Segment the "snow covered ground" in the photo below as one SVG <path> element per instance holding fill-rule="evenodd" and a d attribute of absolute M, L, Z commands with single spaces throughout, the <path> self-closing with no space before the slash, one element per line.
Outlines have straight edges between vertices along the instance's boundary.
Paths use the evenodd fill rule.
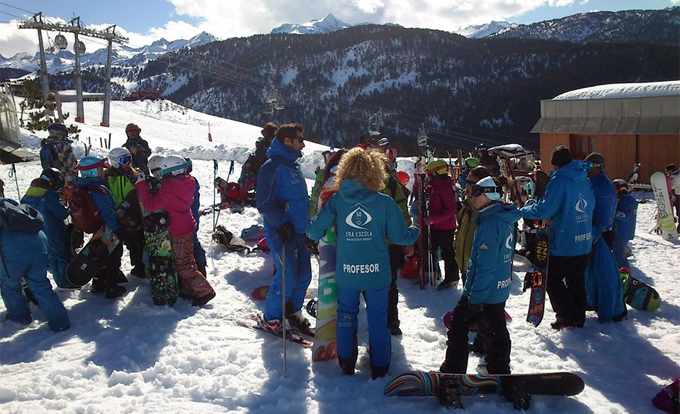
<path fill-rule="evenodd" d="M 85 289 L 77 292 L 57 292 L 69 311 L 73 328 L 57 334 L 50 332 L 39 309 L 33 306 L 35 321 L 27 327 L 4 321 L 5 307 L 0 302 L 0 405 L 3 413 L 130 413 L 229 412 L 272 413 L 399 413 L 444 412 L 434 398 L 410 398 L 384 397 L 382 391 L 389 378 L 370 380 L 370 368 L 359 364 L 357 376 L 342 376 L 336 362 L 311 363 L 311 351 L 288 342 L 288 377 L 283 377 L 281 340 L 236 325 L 234 320 L 262 309 L 263 303 L 251 300 L 249 292 L 271 280 L 272 259 L 261 252 L 249 255 L 227 252 L 211 242 L 211 216 L 204 216 L 198 235 L 208 254 L 209 278 L 218 295 L 206 308 L 198 309 L 181 300 L 172 308 L 153 306 L 148 281 L 130 277 L 129 292 L 119 300 L 108 300 Z M 585 328 L 554 333 L 548 325 L 555 317 L 548 305 L 544 323 L 536 329 L 524 322 L 528 299 L 519 284 L 527 267 L 516 260 L 516 274 L 506 310 L 514 319 L 508 324 L 512 341 L 511 367 L 514 374 L 572 370 L 582 376 L 587 388 L 576 397 L 534 397 L 529 413 L 656 413 L 650 401 L 660 388 L 680 373 L 680 285 L 676 279 L 680 260 L 679 247 L 648 233 L 654 212 L 654 203 L 642 203 L 639 208 L 638 225 L 631 261 L 634 276 L 655 287 L 664 301 L 657 312 L 647 313 L 631 309 L 627 320 L 617 324 L 598 324 L 595 313 L 589 313 Z M 95 154 L 108 153 L 97 147 L 100 138 L 112 133 L 112 147 L 123 144 L 125 124 L 136 122 L 155 153 L 178 154 L 194 159 L 194 174 L 202 184 L 202 205 L 212 204 L 213 158 L 219 161 L 218 175 L 226 178 L 229 160 L 237 161 L 233 181 L 259 133 L 260 128 L 193 112 L 159 111 L 159 103 L 113 102 L 110 128 L 97 127 L 102 103 L 85 103 L 86 125 L 82 126 L 81 142 L 91 136 Z M 443 360 L 446 339 L 442 316 L 456 304 L 461 291 L 423 290 L 403 278 L 399 282 L 403 336 L 392 340 L 391 374 L 414 369 L 435 371 Z M 497 396 L 463 397 L 467 413 L 514 413 L 511 405 Z M 242 214 L 221 213 L 219 222 L 234 233 L 261 221 L 255 208 L 246 208 Z M 16 165 L 19 190 L 23 196 L 31 180 L 40 174 L 39 162 Z M 314 167 L 320 163 L 322 146 L 308 143 L 302 165 L 311 187 Z M 11 166 L 1 165 L 0 176 L 6 183 L 6 196 L 16 197 L 15 179 L 10 177 Z M 44 133 L 36 136 L 22 130 L 23 146 L 37 150 Z M 366 352 L 367 337 L 363 321 L 360 331 L 360 356 Z M 400 168 L 412 173 L 413 161 L 400 158 Z M 479 358 L 471 355 L 468 372 L 474 372 Z M 122 270 L 129 271 L 129 258 L 125 252 Z M 209 122 L 214 143 L 206 141 Z M 313 260 L 315 285 L 318 265 Z M 83 155 L 82 143 L 77 145 L 79 157 Z M 74 115 L 74 105 L 65 108 Z"/>

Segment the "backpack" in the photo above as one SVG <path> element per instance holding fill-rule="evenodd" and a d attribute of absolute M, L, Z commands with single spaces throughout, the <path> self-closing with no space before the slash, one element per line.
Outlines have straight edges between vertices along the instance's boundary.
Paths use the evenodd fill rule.
<path fill-rule="evenodd" d="M 244 164 L 242 168 L 241 174 L 238 180 L 238 183 L 242 189 L 246 192 L 255 189 L 257 183 L 258 173 L 254 169 L 255 154 L 251 154 L 248 158 Z"/>
<path fill-rule="evenodd" d="M 248 253 L 249 249 L 244 240 L 228 231 L 223 225 L 218 225 L 212 235 L 212 239 L 218 244 L 226 248 L 227 250 L 237 252 L 244 252 Z"/>
<path fill-rule="evenodd" d="M 86 233 L 90 234 L 94 233 L 105 224 L 98 209 L 88 191 L 97 191 L 104 192 L 100 187 L 92 185 L 87 186 L 76 186 L 71 192 L 68 208 L 73 222 L 76 227 Z"/>
<path fill-rule="evenodd" d="M 27 204 L 20 204 L 13 200 L 9 199 L 2 199 L 0 202 L 0 229 L 9 231 L 31 233 L 37 233 L 43 229 L 44 221 L 40 212 Z"/>

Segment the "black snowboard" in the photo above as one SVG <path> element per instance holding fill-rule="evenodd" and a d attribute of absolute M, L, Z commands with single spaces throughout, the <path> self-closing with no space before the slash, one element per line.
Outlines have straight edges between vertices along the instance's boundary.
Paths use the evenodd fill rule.
<path fill-rule="evenodd" d="M 87 244 L 78 253 L 71 261 L 67 268 L 67 279 L 74 285 L 80 287 L 85 285 L 94 277 L 97 272 L 104 264 L 113 250 L 117 247 L 120 242 L 117 236 L 111 233 L 107 235 L 104 231 L 106 226 L 102 226 L 93 236 Z M 139 226 L 141 221 L 141 213 L 139 209 L 139 203 L 136 191 L 131 191 L 113 213 L 118 220 L 122 234 Z"/>
<path fill-rule="evenodd" d="M 576 374 L 567 372 L 559 372 L 532 374 L 487 375 L 471 374 L 446 374 L 438 372 L 410 371 L 395 376 L 385 387 L 384 394 L 388 396 L 436 396 L 443 405 L 450 406 L 451 396 L 442 394 L 455 394 L 454 400 L 458 400 L 457 406 L 461 409 L 460 396 L 470 396 L 488 394 L 508 395 L 512 393 L 516 396 L 513 402 L 516 408 L 527 409 L 532 395 L 574 396 L 583 391 L 585 385 L 582 379 Z"/>
<path fill-rule="evenodd" d="M 143 219 L 143 224 L 149 263 L 148 270 L 151 287 L 151 293 L 154 304 L 172 306 L 177 300 L 179 294 L 178 285 L 178 276 L 175 272 L 168 226 L 168 217 L 165 211 L 146 212 Z"/>

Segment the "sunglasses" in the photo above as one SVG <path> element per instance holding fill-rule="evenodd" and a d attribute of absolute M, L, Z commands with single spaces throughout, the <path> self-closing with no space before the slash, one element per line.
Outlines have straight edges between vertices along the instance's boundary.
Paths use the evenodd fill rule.
<path fill-rule="evenodd" d="M 583 161 L 583 168 L 588 171 L 589 170 L 596 168 L 603 168 L 604 166 L 604 164 L 594 163 L 590 161 Z"/>

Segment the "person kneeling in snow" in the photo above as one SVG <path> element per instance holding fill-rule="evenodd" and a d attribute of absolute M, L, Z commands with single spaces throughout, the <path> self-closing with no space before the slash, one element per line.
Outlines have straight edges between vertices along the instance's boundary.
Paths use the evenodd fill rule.
<path fill-rule="evenodd" d="M 194 247 L 193 240 L 196 223 L 191 210 L 196 188 L 196 180 L 187 174 L 188 164 L 184 158 L 177 156 L 169 156 L 162 159 L 161 166 L 162 185 L 156 193 L 151 193 L 150 187 L 143 174 L 135 171 L 136 178 L 135 187 L 138 191 L 141 203 L 146 210 L 151 211 L 165 209 L 168 215 L 169 228 L 174 266 L 180 279 L 180 295 L 193 299 L 192 306 L 203 306 L 215 297 L 215 292 L 203 274 L 198 270 L 194 254 Z"/>
<path fill-rule="evenodd" d="M 307 234 L 310 239 L 319 241 L 329 227 L 336 226 L 338 236 L 336 278 L 339 287 L 338 294 L 337 352 L 340 366 L 344 374 L 353 375 L 358 354 L 357 341 L 357 318 L 361 294 L 365 298 L 368 321 L 372 378 L 383 377 L 388 373 L 391 355 L 391 337 L 387 322 L 388 295 L 391 279 L 387 237 L 396 245 L 412 245 L 417 239 L 419 232 L 416 226 L 406 227 L 402 212 L 395 201 L 389 196 L 378 192 L 383 188 L 386 179 L 385 156 L 379 152 L 355 148 L 345 154 L 340 161 L 334 185 L 340 190 L 330 198 L 310 224 Z"/>
<path fill-rule="evenodd" d="M 486 355 L 486 367 L 478 367 L 481 374 L 509 374 L 511 343 L 505 320 L 505 304 L 510 292 L 513 256 L 515 243 L 514 234 L 514 224 L 520 219 L 520 214 L 516 206 L 502 204 L 500 189 L 492 177 L 486 177 L 476 182 L 472 187 L 471 197 L 478 214 L 474 221 L 477 225 L 467 271 L 466 280 L 462 295 L 453 312 L 448 335 L 446 357 L 440 368 L 441 373 L 466 374 L 468 360 L 468 333 L 471 326 L 476 325 L 477 335 L 482 337 L 484 351 Z"/>

